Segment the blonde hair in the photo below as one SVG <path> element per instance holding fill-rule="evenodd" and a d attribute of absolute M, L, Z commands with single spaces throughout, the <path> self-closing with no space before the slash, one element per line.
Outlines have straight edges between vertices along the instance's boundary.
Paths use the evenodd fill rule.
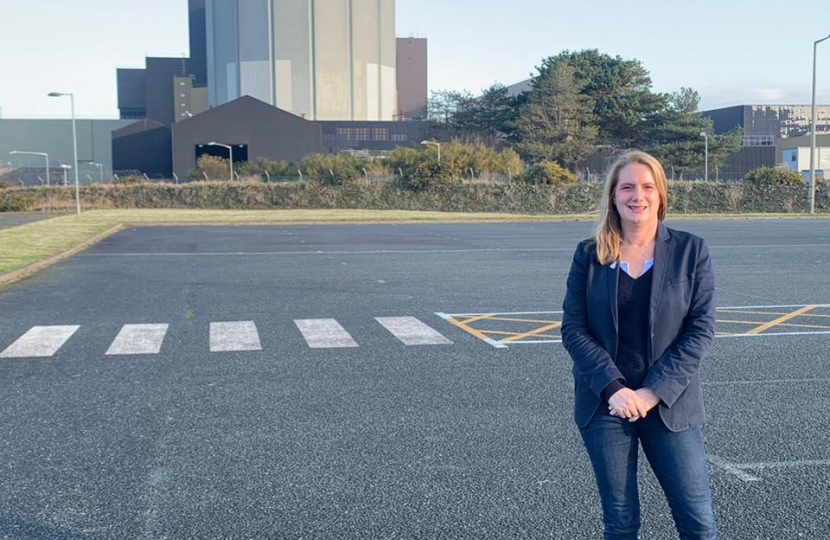
<path fill-rule="evenodd" d="M 608 265 L 619 260 L 622 235 L 620 216 L 613 201 L 614 193 L 618 183 L 620 173 L 625 166 L 633 164 L 641 164 L 647 166 L 653 175 L 660 198 L 660 206 L 658 212 L 658 221 L 664 221 L 668 204 L 667 181 L 663 167 L 656 158 L 642 151 L 630 150 L 622 155 L 609 167 L 599 209 L 598 218 L 595 230 L 594 240 L 598 262 L 603 265 Z"/>

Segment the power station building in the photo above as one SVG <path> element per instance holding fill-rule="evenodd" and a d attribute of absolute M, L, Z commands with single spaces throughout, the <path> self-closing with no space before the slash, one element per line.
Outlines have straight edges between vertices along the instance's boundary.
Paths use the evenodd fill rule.
<path fill-rule="evenodd" d="M 213 108 L 246 95 L 309 120 L 393 121 L 397 113 L 395 0 L 205 0 L 208 103 Z"/>

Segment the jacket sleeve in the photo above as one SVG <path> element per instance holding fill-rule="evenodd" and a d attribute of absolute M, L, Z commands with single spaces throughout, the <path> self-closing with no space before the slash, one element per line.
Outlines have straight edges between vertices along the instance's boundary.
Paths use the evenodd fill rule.
<path fill-rule="evenodd" d="M 690 307 L 684 320 L 682 333 L 676 342 L 664 352 L 651 368 L 643 384 L 654 392 L 666 406 L 671 407 L 698 372 L 702 361 L 709 353 L 714 339 L 715 315 L 715 279 L 708 248 L 702 243 L 698 255 Z"/>
<path fill-rule="evenodd" d="M 575 375 L 582 379 L 598 397 L 602 397 L 602 391 L 613 381 L 624 379 L 609 353 L 597 341 L 591 334 L 588 327 L 587 298 L 587 288 L 589 264 L 589 254 L 583 241 L 577 247 L 567 281 L 567 289 L 563 307 L 563 321 L 561 329 L 563 344 L 574 362 Z"/>

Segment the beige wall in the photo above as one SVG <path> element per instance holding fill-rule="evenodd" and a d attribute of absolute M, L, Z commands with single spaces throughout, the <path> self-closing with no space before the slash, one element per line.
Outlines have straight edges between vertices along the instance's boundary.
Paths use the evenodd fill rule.
<path fill-rule="evenodd" d="M 227 65 L 239 66 L 239 87 L 242 94 L 251 96 L 308 119 L 317 120 L 394 120 L 397 112 L 397 95 L 395 21 L 395 0 L 232 0 L 237 2 L 238 24 L 235 17 L 212 21 L 207 27 L 224 39 L 211 49 L 213 59 L 235 54 L 238 60 Z M 215 47 L 233 48 L 235 43 L 226 36 L 239 35 L 239 51 L 216 51 Z M 216 70 L 225 65 L 215 61 L 209 64 L 209 78 L 217 78 Z M 208 4 L 215 3 L 228 12 L 227 0 L 207 0 Z M 225 13 L 219 9 L 207 9 L 208 13 Z M 220 88 L 223 80 L 217 80 L 213 87 Z M 269 9 L 272 19 L 268 25 Z"/>

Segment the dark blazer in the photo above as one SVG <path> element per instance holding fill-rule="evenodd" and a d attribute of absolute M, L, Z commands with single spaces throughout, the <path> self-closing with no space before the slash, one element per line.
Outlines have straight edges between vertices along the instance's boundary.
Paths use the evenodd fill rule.
<path fill-rule="evenodd" d="M 657 407 L 664 424 L 672 431 L 681 431 L 704 422 L 705 416 L 699 370 L 700 363 L 709 353 L 714 337 L 715 311 L 715 281 L 708 250 L 702 238 L 668 228 L 662 222 L 658 225 L 657 240 L 655 246 L 649 319 L 650 340 L 647 344 L 648 375 L 642 385 L 651 389 L 662 401 Z M 574 361 L 573 373 L 575 381 L 575 422 L 584 428 L 593 417 L 602 402 L 601 393 L 611 381 L 624 378 L 614 363 L 618 345 L 617 296 L 619 265 L 614 268 L 598 264 L 592 240 L 584 240 L 577 247 L 567 282 L 562 329 L 563 344 Z"/>

